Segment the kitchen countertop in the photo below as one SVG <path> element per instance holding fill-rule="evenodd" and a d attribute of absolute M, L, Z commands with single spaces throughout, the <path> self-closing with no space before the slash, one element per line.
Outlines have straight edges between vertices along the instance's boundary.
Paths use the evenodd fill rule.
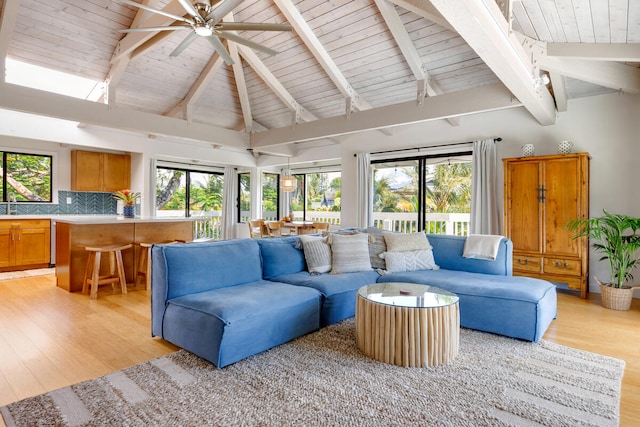
<path fill-rule="evenodd" d="M 48 219 L 55 222 L 63 222 L 71 224 L 100 224 L 131 223 L 165 222 L 194 221 L 199 217 L 147 217 L 125 218 L 120 215 L 0 215 L 0 220 Z"/>

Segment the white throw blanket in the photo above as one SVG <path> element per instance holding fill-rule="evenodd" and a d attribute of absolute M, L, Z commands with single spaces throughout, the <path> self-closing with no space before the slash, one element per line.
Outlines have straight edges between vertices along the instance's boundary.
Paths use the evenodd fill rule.
<path fill-rule="evenodd" d="M 463 257 L 468 258 L 475 258 L 489 260 L 495 260 L 499 249 L 499 245 L 504 236 L 498 235 L 486 235 L 472 234 L 467 237 L 464 248 Z"/>

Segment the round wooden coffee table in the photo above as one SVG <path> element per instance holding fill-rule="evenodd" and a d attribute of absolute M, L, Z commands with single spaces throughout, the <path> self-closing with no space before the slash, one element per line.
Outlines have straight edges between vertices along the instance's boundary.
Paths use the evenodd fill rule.
<path fill-rule="evenodd" d="M 359 349 L 376 360 L 405 367 L 425 367 L 448 363 L 458 355 L 460 322 L 459 317 L 458 297 L 453 293 L 431 286 L 407 283 L 389 282 L 368 285 L 358 289 L 356 307 L 356 339 Z"/>

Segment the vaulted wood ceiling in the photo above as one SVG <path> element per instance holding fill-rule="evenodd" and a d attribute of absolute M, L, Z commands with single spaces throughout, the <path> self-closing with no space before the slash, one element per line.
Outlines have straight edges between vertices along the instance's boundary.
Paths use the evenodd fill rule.
<path fill-rule="evenodd" d="M 134 112 L 125 127 L 143 132 L 206 140 L 219 144 L 270 152 L 286 150 L 286 144 L 328 138 L 337 143 L 342 135 L 375 128 L 383 132 L 394 126 L 426 120 L 448 120 L 453 127 L 468 114 L 523 105 L 541 125 L 553 124 L 557 113 L 568 109 L 567 100 L 617 90 L 640 95 L 640 2 L 623 0 L 400 0 L 245 0 L 224 18 L 224 22 L 289 23 L 295 28 L 290 32 L 239 31 L 241 36 L 280 52 L 274 57 L 230 41 L 224 43 L 236 63 L 227 66 L 206 39 L 198 38 L 176 58 L 168 56 L 182 41 L 189 31 L 171 31 L 121 34 L 118 30 L 172 24 L 173 19 L 112 0 L 1 0 L 0 55 L 106 82 L 105 102 L 111 112 L 136 111 L 162 117 L 154 121 L 137 120 Z M 22 92 L 3 83 L 0 99 L 0 109 L 33 109 L 40 114 L 65 116 L 43 101 L 31 104 L 13 99 Z M 180 15 L 187 15 L 179 0 L 135 0 Z M 115 126 L 118 121 L 97 110 L 80 118 L 91 124 Z M 551 86 L 539 85 L 538 76 L 549 75 Z M 78 113 L 87 109 L 71 103 L 67 111 Z M 246 135 L 242 138 L 229 138 L 230 130 Z M 165 126 L 162 118 L 175 118 Z"/>

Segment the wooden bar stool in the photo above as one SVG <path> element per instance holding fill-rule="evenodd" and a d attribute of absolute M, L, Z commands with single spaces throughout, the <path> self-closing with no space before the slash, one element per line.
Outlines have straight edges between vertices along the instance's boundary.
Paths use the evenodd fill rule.
<path fill-rule="evenodd" d="M 114 290 L 115 288 L 115 283 L 119 282 L 123 294 L 127 294 L 127 287 L 122 257 L 122 251 L 131 248 L 132 244 L 113 244 L 115 245 L 95 246 L 84 246 L 84 249 L 88 252 L 88 256 L 83 283 L 83 293 L 90 292 L 91 299 L 96 299 L 99 285 L 111 283 Z M 109 256 L 109 274 L 100 276 L 101 254 L 106 252 Z"/>
<path fill-rule="evenodd" d="M 138 288 L 144 279 L 145 286 L 144 289 L 150 289 L 151 275 L 151 264 L 150 260 L 151 252 L 151 248 L 154 243 L 144 242 L 136 243 L 140 248 L 139 256 L 137 265 L 135 283 L 136 288 Z M 160 242 L 159 244 L 169 244 L 184 243 L 184 240 L 175 240 L 173 241 Z"/>

